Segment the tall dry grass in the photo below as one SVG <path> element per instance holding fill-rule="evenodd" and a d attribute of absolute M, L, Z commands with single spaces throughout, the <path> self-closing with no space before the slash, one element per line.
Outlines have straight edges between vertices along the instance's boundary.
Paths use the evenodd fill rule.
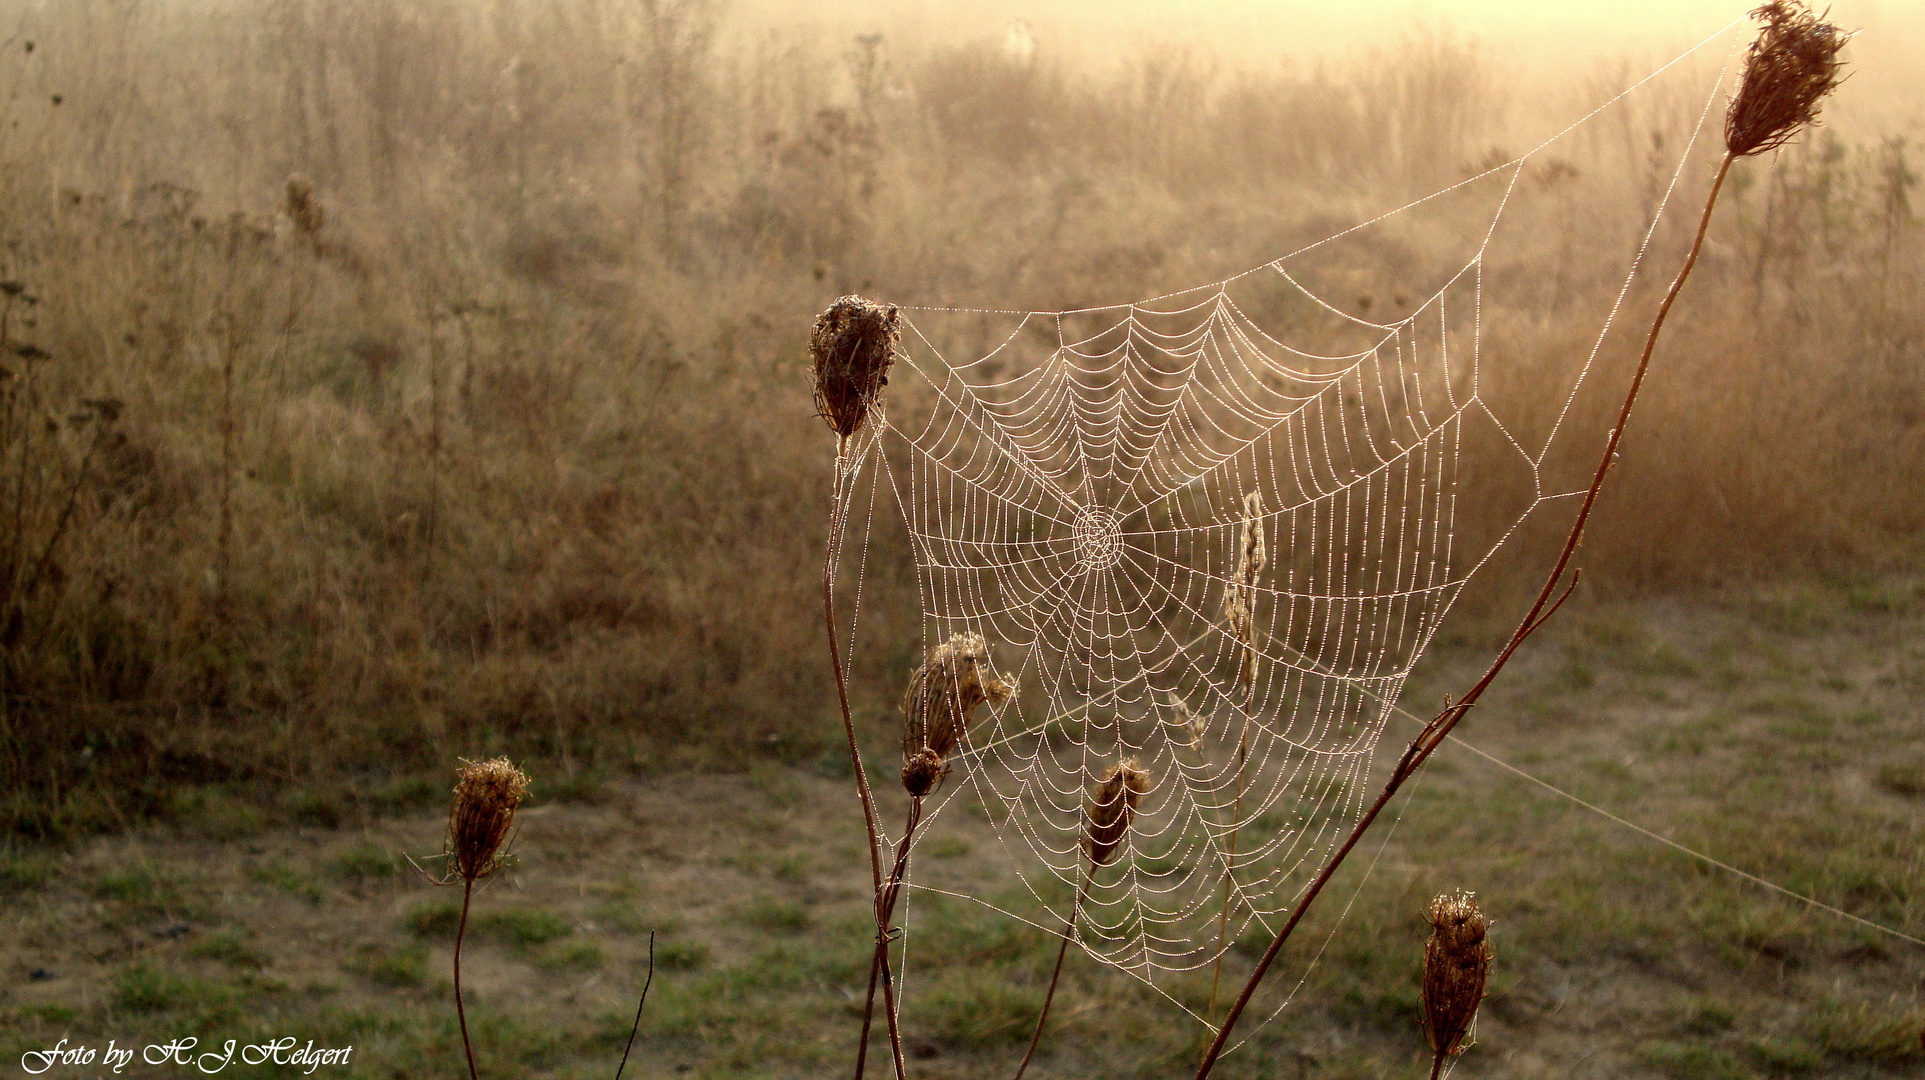
<path fill-rule="evenodd" d="M 150 5 L 68 0 L 16 8 L 0 35 L 0 280 L 21 282 L 6 334 L 48 358 L 6 357 L 12 420 L 0 464 L 6 573 L 0 783 L 8 828 L 39 836 L 184 813 L 195 789 L 288 791 L 322 775 L 345 777 L 352 798 L 323 816 L 388 797 L 394 777 L 450 757 L 513 750 L 552 778 L 758 752 L 833 763 L 833 696 L 816 647 L 820 525 L 831 482 L 805 379 L 809 319 L 837 294 L 1059 308 L 1211 281 L 1463 176 L 1594 101 L 1609 72 L 1517 105 L 1501 63 L 1466 42 L 1430 39 L 1309 70 L 1229 71 L 1199 53 L 1153 47 L 1101 71 L 996 47 L 723 35 L 705 0 L 477 5 L 446 0 L 268 0 Z M 1854 131 L 1821 138 L 1738 170 L 1691 303 L 1675 321 L 1618 477 L 1584 551 L 1586 576 L 1620 588 L 1655 588 L 1789 568 L 1856 569 L 1916 553 L 1925 404 L 1913 168 L 1905 144 Z M 1592 335 L 1701 99 L 1702 81 L 1634 99 L 1531 167 L 1530 205 L 1488 275 L 1507 300 L 1485 312 L 1487 370 L 1506 413 L 1540 425 Z M 920 656 L 908 555 L 885 533 L 867 563 L 857 709 L 880 741 L 894 679 Z M 1318 280 L 1387 311 L 1403 301 L 1379 285 L 1440 259 L 1439 219 L 1416 216 Z M 1601 437 L 1609 405 L 1582 398 L 1571 430 Z M 108 398 L 125 402 L 112 422 L 70 421 Z M 1665 229 L 1653 249 L 1657 266 L 1687 238 Z M 1599 387 L 1632 358 L 1607 349 Z"/>

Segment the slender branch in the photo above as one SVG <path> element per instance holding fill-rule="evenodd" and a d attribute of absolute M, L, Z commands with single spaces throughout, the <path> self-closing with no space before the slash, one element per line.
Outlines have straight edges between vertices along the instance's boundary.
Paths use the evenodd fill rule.
<path fill-rule="evenodd" d="M 648 970 L 644 987 L 641 993 L 635 1018 L 631 1031 L 615 1076 L 615 1080 L 620 1080 L 638 1031 L 643 1011 L 655 969 L 655 942 L 656 932 L 651 929 L 649 937 L 649 955 Z"/>
<path fill-rule="evenodd" d="M 883 890 L 879 925 L 886 929 L 877 936 L 877 945 L 872 963 L 861 1029 L 856 1076 L 860 1078 L 865 1064 L 869 1036 L 872 1025 L 875 996 L 879 978 L 888 978 L 888 924 L 893 920 L 893 911 L 906 875 L 906 865 L 914 833 L 920 822 L 923 797 L 913 797 L 903 836 L 890 877 Z"/>
<path fill-rule="evenodd" d="M 478 1076 L 465 1011 L 461 986 L 461 956 L 474 882 L 472 878 L 464 880 L 463 904 L 455 942 L 453 965 L 454 988 L 459 1022 L 471 1080 L 478 1080 Z"/>
<path fill-rule="evenodd" d="M 1228 1041 L 1229 1035 L 1276 956 L 1334 873 L 1387 804 L 1485 692 L 1518 649 L 1567 600 L 1576 582 L 1575 576 L 1560 596 L 1556 592 L 1580 545 L 1585 528 L 1637 400 L 1664 322 L 1700 255 L 1715 205 L 1736 155 L 1726 153 L 1712 185 L 1689 254 L 1658 308 L 1630 385 L 1591 482 L 1561 552 L 1530 610 L 1480 679 L 1458 702 L 1446 705 L 1405 750 L 1384 789 L 1303 895 L 1249 978 L 1198 1069 L 1195 1080 L 1205 1080 Z"/>
<path fill-rule="evenodd" d="M 1085 869 L 1080 880 L 1070 915 L 1066 920 L 1059 952 L 1032 1038 L 1015 1074 L 1014 1080 L 1021 1080 L 1039 1044 L 1064 964 L 1068 947 L 1074 933 L 1075 921 L 1086 892 L 1089 871 Z"/>
<path fill-rule="evenodd" d="M 838 699 L 858 795 L 863 811 L 871 864 L 878 936 L 887 936 L 887 920 L 882 907 L 884 883 L 879 844 L 880 829 L 873 797 L 869 787 L 854 727 L 845 673 L 839 653 L 833 598 L 839 540 L 846 522 L 844 503 L 845 463 L 847 452 L 847 437 L 838 440 L 829 540 L 823 575 L 823 599 L 829 651 L 838 694 Z M 897 1064 L 898 1080 L 902 1080 L 900 1038 L 897 1017 L 893 1008 L 889 1008 L 888 1023 L 892 1048 Z M 861 1080 L 866 1054 L 866 1039 L 858 1050 L 856 1080 Z M 885 964 L 883 974 L 886 998 L 893 999 Z"/>
<path fill-rule="evenodd" d="M 1243 711 L 1243 722 L 1238 747 L 1234 797 L 1224 865 L 1223 897 L 1219 915 L 1216 955 L 1212 965 L 1211 991 L 1205 1017 L 1213 1021 L 1219 990 L 1223 958 L 1227 939 L 1227 922 L 1233 894 L 1233 873 L 1238 850 L 1238 831 L 1241 818 L 1241 802 L 1244 790 L 1251 718 L 1250 713 L 1254 706 L 1254 659 L 1250 663 L 1251 678 L 1246 693 Z"/>

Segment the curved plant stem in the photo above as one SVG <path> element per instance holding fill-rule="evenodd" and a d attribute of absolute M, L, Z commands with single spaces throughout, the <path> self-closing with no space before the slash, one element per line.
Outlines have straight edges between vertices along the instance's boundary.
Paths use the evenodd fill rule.
<path fill-rule="evenodd" d="M 863 811 L 872 871 L 874 906 L 879 941 L 887 938 L 887 918 L 883 909 L 884 882 L 881 861 L 877 812 L 861 758 L 848 697 L 847 678 L 839 655 L 833 598 L 839 544 L 846 521 L 845 496 L 847 437 L 840 437 L 838 443 L 828 546 L 823 575 L 823 601 L 829 651 L 858 797 Z M 897 1015 L 892 1006 L 887 1017 L 890 1038 L 899 1080 L 904 1076 Z M 856 1080 L 862 1080 L 867 1048 L 865 1019 L 864 1041 L 859 1045 L 855 1073 Z M 882 973 L 886 999 L 894 1000 L 886 966 Z"/>
<path fill-rule="evenodd" d="M 1070 915 L 1066 921 L 1059 952 L 1032 1038 L 1015 1074 L 1014 1080 L 1021 1080 L 1040 1042 L 1064 964 L 1068 947 L 1074 933 L 1075 921 L 1087 889 L 1089 872 L 1086 868 L 1080 880 Z"/>
<path fill-rule="evenodd" d="M 471 878 L 464 880 L 463 904 L 455 941 L 453 961 L 453 978 L 458 1018 L 471 1080 L 478 1080 L 478 1076 L 468 1026 L 466 1022 L 461 982 L 461 955 L 472 895 L 474 882 Z"/>
<path fill-rule="evenodd" d="M 1254 706 L 1254 687 L 1252 682 L 1246 695 L 1243 723 L 1238 746 L 1235 790 L 1224 866 L 1223 897 L 1219 918 L 1216 955 L 1212 965 L 1211 989 L 1205 1019 L 1213 1021 L 1218 996 L 1223 956 L 1226 947 L 1228 914 L 1232 903 L 1234 861 L 1237 855 L 1238 827 L 1241 816 L 1241 801 L 1244 791 L 1250 722 L 1250 711 Z"/>
<path fill-rule="evenodd" d="M 920 822 L 923 798 L 913 797 L 901 844 L 889 880 L 885 885 L 880 924 L 887 928 L 893 917 L 893 911 L 906 875 L 906 864 L 914 833 Z M 879 977 L 884 981 L 885 996 L 890 994 L 888 945 L 889 940 L 886 931 L 877 938 L 877 946 L 872 963 L 861 1029 L 857 1076 L 860 1077 L 872 1024 L 874 1002 Z"/>
<path fill-rule="evenodd" d="M 1334 873 L 1397 791 L 1424 763 L 1468 711 L 1474 706 L 1522 644 L 1558 610 L 1577 585 L 1576 571 L 1565 585 L 1565 573 L 1573 560 L 1604 481 L 1616 458 L 1616 452 L 1646 376 L 1658 337 L 1671 308 L 1698 260 L 1716 203 L 1735 157 L 1727 152 L 1712 184 L 1689 254 L 1659 306 L 1622 406 L 1562 550 L 1531 608 L 1481 678 L 1454 704 L 1448 702 L 1404 751 L 1382 793 L 1310 885 L 1248 979 L 1196 1073 L 1196 1080 L 1206 1080 L 1227 1042 L 1232 1029 L 1286 941 Z"/>
<path fill-rule="evenodd" d="M 649 956 L 647 976 L 638 1003 L 638 1007 L 627 1044 L 615 1075 L 615 1080 L 620 1080 L 637 1034 L 648 994 L 655 970 L 655 942 L 656 932 L 651 929 L 649 937 Z"/>

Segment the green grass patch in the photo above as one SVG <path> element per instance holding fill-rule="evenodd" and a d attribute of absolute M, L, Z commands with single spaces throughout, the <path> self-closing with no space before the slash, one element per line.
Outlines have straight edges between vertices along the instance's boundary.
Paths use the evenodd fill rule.
<path fill-rule="evenodd" d="M 1879 785 L 1887 791 L 1909 798 L 1925 798 L 1925 759 L 1884 764 L 1879 768 L 1877 776 Z"/>
<path fill-rule="evenodd" d="M 925 843 L 921 848 L 922 852 L 932 858 L 943 859 L 951 859 L 964 857 L 970 854 L 972 850 L 971 846 L 967 841 L 953 837 L 938 837 Z"/>
<path fill-rule="evenodd" d="M 217 960 L 239 968 L 259 970 L 269 966 L 272 958 L 256 946 L 247 932 L 237 928 L 228 928 L 203 936 L 188 948 L 189 955 L 205 959 Z"/>
<path fill-rule="evenodd" d="M 1659 1041 L 1646 1044 L 1639 1049 L 1638 1056 L 1651 1069 L 1674 1080 L 1755 1080 L 1755 1073 L 1734 1054 L 1720 1047 L 1698 1043 Z"/>
<path fill-rule="evenodd" d="M 477 903 L 470 909 L 468 931 L 469 939 L 486 940 L 521 947 L 539 946 L 572 934 L 572 927 L 561 915 L 542 909 L 520 907 L 486 908 Z M 459 926 L 461 909 L 458 902 L 447 901 L 418 904 L 404 918 L 405 926 L 418 937 L 453 938 Z"/>
<path fill-rule="evenodd" d="M 599 968 L 606 963 L 606 956 L 601 946 L 593 941 L 582 939 L 570 939 L 558 943 L 542 951 L 535 959 L 536 965 L 548 970 L 583 969 Z"/>
<path fill-rule="evenodd" d="M 1877 1007 L 1865 1002 L 1834 1001 L 1825 1002 L 1812 1009 L 1808 1016 L 1807 1039 L 1829 1055 L 1854 1061 L 1892 1067 L 1925 1063 L 1925 1049 L 1921 1049 L 1919 1032 L 1925 1024 L 1925 1009 L 1906 1009 L 1893 1005 Z"/>
<path fill-rule="evenodd" d="M 808 909 L 800 903 L 764 898 L 759 898 L 737 909 L 738 918 L 746 925 L 762 930 L 775 933 L 792 933 L 808 929 L 812 922 Z"/>
<path fill-rule="evenodd" d="M 359 975 L 380 986 L 395 988 L 416 987 L 424 984 L 427 977 L 428 950 L 421 942 L 411 942 L 392 948 L 381 945 L 366 945 L 357 950 L 342 966 L 350 972 Z"/>
<path fill-rule="evenodd" d="M 1016 1043 L 1029 1038 L 1042 1003 L 1043 987 L 1018 985 L 995 973 L 967 968 L 951 969 L 944 978 L 926 983 L 918 1007 L 918 1024 L 938 1040 L 973 1046 L 996 1046 Z"/>
<path fill-rule="evenodd" d="M 711 949 L 703 942 L 671 939 L 665 941 L 658 939 L 655 956 L 658 967 L 671 971 L 696 971 L 708 966 L 711 958 Z"/>
<path fill-rule="evenodd" d="M 278 860 L 273 862 L 255 866 L 249 869 L 249 876 L 260 883 L 268 885 L 286 894 L 298 897 L 314 904 L 320 903 L 324 897 L 324 891 L 319 882 L 312 874 Z"/>
<path fill-rule="evenodd" d="M 113 981 L 113 1001 L 121 1008 L 139 1014 L 192 1011 L 205 1015 L 222 1013 L 231 1000 L 231 989 L 222 985 L 175 975 L 144 964 L 136 964 L 122 971 Z"/>
<path fill-rule="evenodd" d="M 363 841 L 337 852 L 328 859 L 327 868 L 332 875 L 355 880 L 389 878 L 399 873 L 401 861 L 395 854 L 366 841 Z"/>

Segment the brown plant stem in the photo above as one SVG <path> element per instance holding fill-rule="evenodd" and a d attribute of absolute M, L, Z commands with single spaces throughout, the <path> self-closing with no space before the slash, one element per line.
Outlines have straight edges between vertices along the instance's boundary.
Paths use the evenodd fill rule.
<path fill-rule="evenodd" d="M 461 956 L 474 882 L 472 878 L 464 879 L 463 904 L 455 941 L 453 963 L 453 978 L 458 1018 L 471 1080 L 479 1080 L 476 1067 L 466 1018 L 461 985 Z"/>
<path fill-rule="evenodd" d="M 914 832 L 919 825 L 923 801 L 922 797 L 913 797 L 901 844 L 890 876 L 883 889 L 879 923 L 886 930 L 878 935 L 877 946 L 872 962 L 861 1030 L 856 1076 L 860 1078 L 864 1069 L 878 979 L 882 980 L 886 1000 L 885 1005 L 893 1013 L 893 986 L 889 967 L 887 927 L 893 917 L 893 911 L 906 875 L 906 864 Z"/>
<path fill-rule="evenodd" d="M 1383 791 L 1308 888 L 1246 982 L 1196 1073 L 1196 1080 L 1207 1079 L 1234 1026 L 1284 944 L 1345 858 L 1400 788 L 1417 771 L 1481 697 L 1521 645 L 1560 608 L 1577 584 L 1576 571 L 1560 595 L 1558 588 L 1582 540 L 1583 532 L 1605 479 L 1615 461 L 1617 449 L 1647 373 L 1659 334 L 1675 301 L 1699 258 L 1716 202 L 1736 155 L 1727 151 L 1711 187 L 1689 254 L 1660 304 L 1618 416 L 1561 553 L 1531 608 L 1483 675 L 1457 703 L 1447 703 L 1404 751 Z"/>
<path fill-rule="evenodd" d="M 884 883 L 879 844 L 880 830 L 875 806 L 860 753 L 848 697 L 847 680 L 840 658 L 834 613 L 833 592 L 839 538 L 846 523 L 844 508 L 844 463 L 847 452 L 847 437 L 838 437 L 828 549 L 824 564 L 823 593 L 825 624 L 845 735 L 854 773 L 857 792 L 863 812 L 871 864 L 878 938 L 887 938 L 887 920 L 882 907 Z M 892 1005 L 887 1017 L 892 1050 L 899 1080 L 904 1076 L 897 1015 Z M 855 1076 L 861 1080 L 867 1049 L 866 1037 L 859 1048 Z M 886 966 L 882 974 L 887 1004 L 894 1000 Z"/>
<path fill-rule="evenodd" d="M 1250 720 L 1250 711 L 1254 706 L 1254 689 L 1252 681 L 1243 710 L 1244 718 L 1239 741 L 1235 790 L 1224 872 L 1223 897 L 1219 918 L 1216 956 L 1213 962 L 1211 988 L 1205 1019 L 1213 1020 L 1219 989 L 1223 955 L 1227 936 L 1227 921 L 1232 899 L 1234 861 L 1237 855 L 1238 825 L 1241 815 L 1241 800 L 1244 790 Z"/>
<path fill-rule="evenodd" d="M 615 1080 L 620 1080 L 638 1031 L 649 990 L 652 986 L 652 981 L 655 969 L 655 942 L 656 932 L 652 929 L 649 934 L 648 957 L 648 969 L 645 984 L 640 996 L 637 1010 L 630 1034 L 615 1076 Z"/>
<path fill-rule="evenodd" d="M 1076 915 L 1084 899 L 1088 882 L 1088 871 L 1085 871 L 1079 884 L 1070 915 L 1066 920 L 1059 952 L 1032 1038 L 1015 1074 L 1014 1080 L 1021 1080 L 1039 1044 L 1063 968 L 1068 947 L 1074 933 Z"/>

